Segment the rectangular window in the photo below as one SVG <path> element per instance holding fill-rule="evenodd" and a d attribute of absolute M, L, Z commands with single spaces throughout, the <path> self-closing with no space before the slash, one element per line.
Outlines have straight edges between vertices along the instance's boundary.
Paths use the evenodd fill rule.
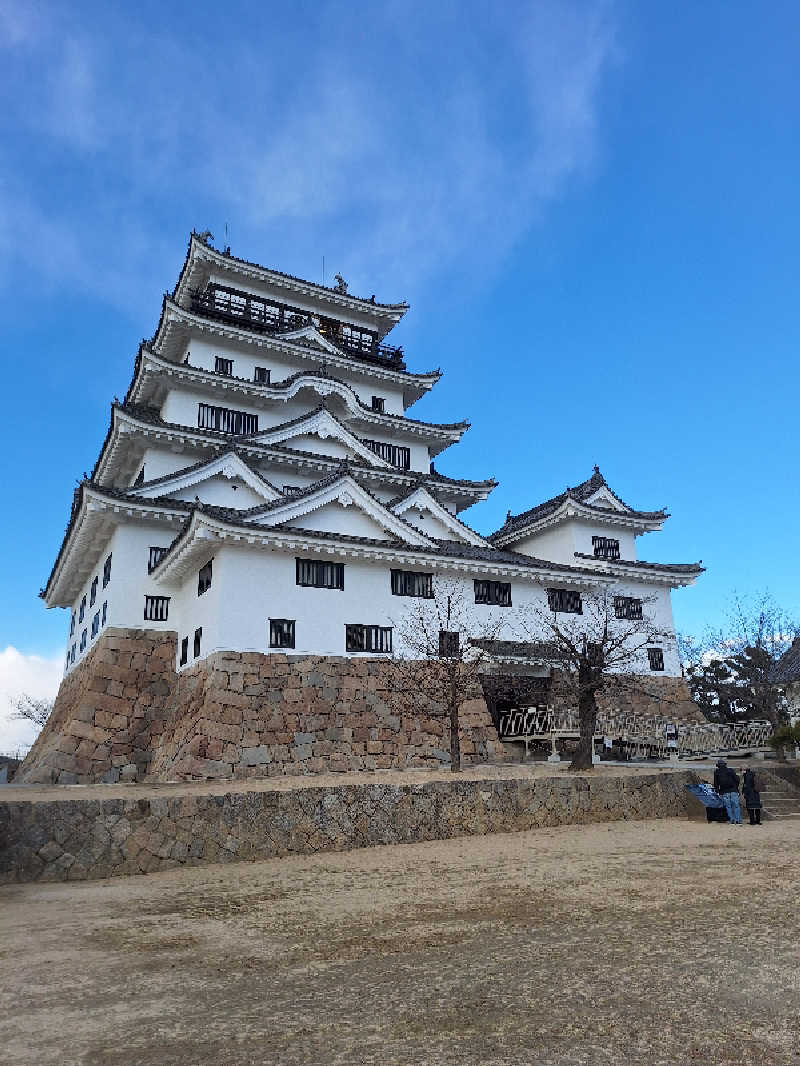
<path fill-rule="evenodd" d="M 89 606 L 92 607 L 96 601 L 98 585 L 99 578 L 96 575 L 91 584 L 90 591 L 90 597 Z"/>
<path fill-rule="evenodd" d="M 110 581 L 111 573 L 112 554 L 109 554 L 104 563 L 103 574 L 102 587 L 106 588 Z"/>
<path fill-rule="evenodd" d="M 256 433 L 258 429 L 258 416 L 256 415 L 208 404 L 200 403 L 198 407 L 198 427 L 219 431 L 223 433 L 241 435 Z"/>
<path fill-rule="evenodd" d="M 385 413 L 385 398 L 373 395 L 371 399 L 371 404 L 372 410 L 378 413 Z"/>
<path fill-rule="evenodd" d="M 657 672 L 664 671 L 664 660 L 662 648 L 657 647 L 647 649 L 650 669 Z"/>
<path fill-rule="evenodd" d="M 193 651 L 193 657 L 196 658 L 200 655 L 201 650 L 202 632 L 202 627 L 198 627 L 194 632 Z"/>
<path fill-rule="evenodd" d="M 391 591 L 393 595 L 426 598 L 433 598 L 432 575 L 428 574 L 392 569 L 391 574 Z"/>
<path fill-rule="evenodd" d="M 104 601 L 102 608 L 101 626 L 105 626 L 107 618 L 107 601 Z"/>
<path fill-rule="evenodd" d="M 295 648 L 295 620 L 281 619 L 269 619 L 270 635 L 270 648 Z"/>
<path fill-rule="evenodd" d="M 345 629 L 345 639 L 346 651 L 351 653 L 366 652 L 391 653 L 392 649 L 392 628 L 357 624 L 346 624 Z"/>
<path fill-rule="evenodd" d="M 70 661 L 74 664 L 76 656 L 76 643 L 72 643 L 70 651 Z"/>
<path fill-rule="evenodd" d="M 65 673 L 68 669 L 70 664 L 70 654 L 69 649 L 66 654 L 65 669 L 64 667 Z"/>
<path fill-rule="evenodd" d="M 148 574 L 152 573 L 161 560 L 168 551 L 168 547 L 153 546 L 149 546 L 148 569 Z"/>
<path fill-rule="evenodd" d="M 81 601 L 79 612 L 79 619 L 78 617 L 79 624 L 83 623 L 85 615 L 86 609 L 86 596 L 84 595 Z"/>
<path fill-rule="evenodd" d="M 439 635 L 439 658 L 458 658 L 460 650 L 460 635 L 458 631 L 450 631 L 440 630 Z"/>
<path fill-rule="evenodd" d="M 582 614 L 582 605 L 581 594 L 576 591 L 564 589 L 547 589 L 549 609 L 554 612 Z"/>
<path fill-rule="evenodd" d="M 630 620 L 641 620 L 643 617 L 642 600 L 632 597 L 614 596 L 614 609 L 616 618 Z"/>
<path fill-rule="evenodd" d="M 599 558 L 620 559 L 619 540 L 601 536 L 593 536 L 592 540 L 594 557 Z"/>
<path fill-rule="evenodd" d="M 180 661 L 179 665 L 182 666 L 187 664 L 188 660 L 188 640 L 189 640 L 188 636 L 182 639 L 181 644 Z"/>
<path fill-rule="evenodd" d="M 202 595 L 211 587 L 212 581 L 212 564 L 213 560 L 209 560 L 199 571 L 198 576 L 198 596 Z"/>
<path fill-rule="evenodd" d="M 302 487 L 285 484 L 282 486 L 282 490 L 285 495 L 291 496 L 299 494 L 305 490 Z"/>
<path fill-rule="evenodd" d="M 144 616 L 144 620 L 155 621 L 167 621 L 168 615 L 170 597 L 160 596 L 145 596 Z"/>
<path fill-rule="evenodd" d="M 505 606 L 512 606 L 511 591 L 511 584 L 504 582 L 480 580 L 474 579 L 474 587 L 475 603 Z"/>
<path fill-rule="evenodd" d="M 296 558 L 296 585 L 342 590 L 344 586 L 344 564 L 312 560 L 305 560 Z"/>
<path fill-rule="evenodd" d="M 79 650 L 81 653 L 85 650 L 87 642 L 87 630 L 83 629 L 81 634 Z"/>
<path fill-rule="evenodd" d="M 71 621 L 69 634 L 70 638 L 74 635 L 76 622 L 76 617 L 74 612 L 71 617 Z"/>
<path fill-rule="evenodd" d="M 401 469 L 410 469 L 410 448 L 366 439 L 361 442 L 380 457 L 392 465 Z"/>
<path fill-rule="evenodd" d="M 254 382 L 261 384 L 270 384 L 270 376 L 271 372 L 269 368 L 261 367 L 256 366 L 254 372 Z"/>
<path fill-rule="evenodd" d="M 92 621 L 91 630 L 91 639 L 95 639 L 99 632 L 100 626 L 100 613 L 99 611 L 95 613 Z"/>
<path fill-rule="evenodd" d="M 215 356 L 215 373 L 225 376 L 233 376 L 233 360 Z"/>

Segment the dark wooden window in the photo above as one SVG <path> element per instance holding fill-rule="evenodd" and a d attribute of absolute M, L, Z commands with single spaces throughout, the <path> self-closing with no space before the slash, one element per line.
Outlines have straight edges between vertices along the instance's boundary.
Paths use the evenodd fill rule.
<path fill-rule="evenodd" d="M 619 540 L 600 536 L 593 536 L 592 540 L 594 556 L 598 558 L 619 559 L 620 557 Z"/>
<path fill-rule="evenodd" d="M 161 560 L 168 551 L 168 547 L 153 546 L 149 546 L 148 569 L 148 574 L 152 573 Z"/>
<path fill-rule="evenodd" d="M 209 560 L 199 571 L 198 576 L 198 596 L 202 595 L 211 587 L 212 581 L 212 566 L 213 560 Z"/>
<path fill-rule="evenodd" d="M 380 457 L 392 465 L 401 469 L 410 469 L 410 447 L 398 446 L 392 444 L 365 439 L 362 443 Z"/>
<path fill-rule="evenodd" d="M 392 569 L 391 574 L 391 591 L 393 595 L 426 598 L 433 598 L 432 574 L 414 572 Z"/>
<path fill-rule="evenodd" d="M 344 586 L 344 564 L 296 558 L 296 584 L 302 586 L 342 590 Z"/>
<path fill-rule="evenodd" d="M 474 579 L 474 587 L 475 603 L 505 606 L 512 606 L 511 589 L 511 584 L 506 582 Z"/>
<path fill-rule="evenodd" d="M 87 630 L 83 629 L 81 634 L 79 650 L 81 653 L 85 650 L 87 642 Z"/>
<path fill-rule="evenodd" d="M 144 616 L 144 620 L 157 621 L 166 621 L 168 617 L 169 603 L 171 597 L 161 596 L 145 596 Z"/>
<path fill-rule="evenodd" d="M 180 660 L 179 665 L 182 666 L 187 664 L 188 660 L 188 642 L 189 640 L 188 636 L 182 639 L 181 643 Z"/>
<path fill-rule="evenodd" d="M 630 620 L 641 620 L 643 617 L 643 609 L 642 600 L 632 597 L 614 596 L 614 609 L 616 618 Z"/>
<path fill-rule="evenodd" d="M 547 589 L 549 609 L 554 612 L 583 614 L 581 596 L 580 592 L 566 589 Z"/>
<path fill-rule="evenodd" d="M 79 617 L 78 619 L 80 625 L 84 620 L 86 609 L 86 596 L 84 595 L 81 601 L 79 611 Z"/>
<path fill-rule="evenodd" d="M 657 647 L 647 649 L 650 669 L 657 672 L 664 671 L 664 658 L 662 648 Z"/>
<path fill-rule="evenodd" d="M 270 635 L 270 648 L 295 648 L 295 620 L 281 619 L 269 619 Z"/>
<path fill-rule="evenodd" d="M 102 608 L 101 626 L 105 626 L 107 618 L 107 601 L 104 601 Z"/>
<path fill-rule="evenodd" d="M 137 487 L 143 484 L 145 479 L 145 469 L 144 465 L 143 465 L 133 483 L 133 487 Z"/>
<path fill-rule="evenodd" d="M 254 382 L 261 384 L 270 384 L 270 378 L 271 372 L 269 368 L 261 367 L 256 366 L 254 370 Z"/>
<path fill-rule="evenodd" d="M 283 484 L 282 489 L 284 494 L 289 496 L 298 495 L 304 491 L 303 487 L 286 484 Z"/>
<path fill-rule="evenodd" d="M 89 606 L 93 607 L 96 600 L 99 580 L 97 576 L 95 576 L 91 584 L 90 591 L 90 597 Z"/>
<path fill-rule="evenodd" d="M 198 427 L 216 430 L 224 433 L 238 435 L 251 434 L 258 431 L 258 415 L 203 403 L 198 403 Z"/>
<path fill-rule="evenodd" d="M 100 613 L 99 611 L 94 614 L 92 622 L 91 629 L 91 639 L 93 639 L 98 635 L 100 628 Z"/>
<path fill-rule="evenodd" d="M 76 656 L 76 645 L 74 642 L 71 646 L 70 653 L 70 661 L 74 664 Z"/>
<path fill-rule="evenodd" d="M 71 621 L 69 635 L 71 637 L 74 635 L 76 622 L 76 617 L 74 612 L 71 617 Z"/>
<path fill-rule="evenodd" d="M 373 395 L 371 398 L 371 404 L 372 410 L 378 413 L 385 413 L 385 398 Z"/>
<path fill-rule="evenodd" d="M 369 652 L 390 653 L 392 649 L 392 628 L 373 625 L 347 624 L 345 628 L 345 639 L 346 651 L 354 653 L 361 652 Z"/>
<path fill-rule="evenodd" d="M 104 563 L 102 584 L 102 588 L 106 588 L 110 581 L 112 560 L 112 554 L 109 554 Z"/>
<path fill-rule="evenodd" d="M 200 655 L 202 638 L 202 627 L 198 627 L 194 632 L 193 649 L 193 657 L 196 658 Z"/>
<path fill-rule="evenodd" d="M 440 630 L 439 635 L 439 657 L 444 658 L 458 658 L 460 651 L 460 635 L 458 631 L 450 631 Z"/>
<path fill-rule="evenodd" d="M 233 376 L 233 360 L 215 356 L 215 373 L 225 376 Z"/>

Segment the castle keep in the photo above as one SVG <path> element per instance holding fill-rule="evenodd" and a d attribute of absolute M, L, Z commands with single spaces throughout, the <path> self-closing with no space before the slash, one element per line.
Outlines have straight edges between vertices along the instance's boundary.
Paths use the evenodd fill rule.
<path fill-rule="evenodd" d="M 496 481 L 451 479 L 433 463 L 470 428 L 466 422 L 436 424 L 411 418 L 406 411 L 440 380 L 441 371 L 413 372 L 387 338 L 408 307 L 354 297 L 340 278 L 336 287 L 317 285 L 233 257 L 194 233 L 175 290 L 165 297 L 154 337 L 140 348 L 125 399 L 112 405 L 110 425 L 95 466 L 76 491 L 64 540 L 42 595 L 47 605 L 68 610 L 65 675 L 50 721 L 28 756 L 18 780 L 69 782 L 148 778 L 238 777 L 446 763 L 447 727 L 440 717 L 397 713 L 384 698 L 386 661 L 407 651 L 395 622 L 408 601 L 431 599 L 440 580 L 460 588 L 478 635 L 492 623 L 499 664 L 517 636 L 515 618 L 532 608 L 579 614 L 582 594 L 612 587 L 624 619 L 641 618 L 662 636 L 643 651 L 637 669 L 649 677 L 651 691 L 685 698 L 673 629 L 669 590 L 694 582 L 701 566 L 651 564 L 637 559 L 636 537 L 662 526 L 666 512 L 634 510 L 614 493 L 598 470 L 575 487 L 506 521 L 493 535 L 481 537 L 459 515 L 494 490 Z M 488 684 L 461 708 L 464 762 L 503 758 L 498 715 Z M 548 665 L 531 665 L 547 700 Z"/>

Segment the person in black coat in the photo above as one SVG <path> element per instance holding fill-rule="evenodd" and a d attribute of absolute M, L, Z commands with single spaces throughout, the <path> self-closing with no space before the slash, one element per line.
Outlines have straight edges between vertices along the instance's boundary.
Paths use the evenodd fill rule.
<path fill-rule="evenodd" d="M 751 825 L 761 825 L 761 811 L 760 788 L 758 780 L 754 772 L 751 768 L 747 768 L 743 776 L 742 788 L 743 794 Z"/>
<path fill-rule="evenodd" d="M 713 782 L 714 789 L 722 798 L 730 823 L 742 825 L 739 797 L 739 775 L 729 767 L 724 759 L 718 759 Z"/>

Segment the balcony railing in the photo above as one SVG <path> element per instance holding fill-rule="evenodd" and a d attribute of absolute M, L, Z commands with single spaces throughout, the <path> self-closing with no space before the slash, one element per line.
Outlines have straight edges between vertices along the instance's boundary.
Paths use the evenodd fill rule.
<path fill-rule="evenodd" d="M 198 314 L 254 331 L 278 334 L 303 328 L 313 320 L 310 314 L 297 308 L 211 282 L 204 291 L 192 293 L 191 310 Z M 359 358 L 387 364 L 398 370 L 405 369 L 402 348 L 379 343 L 376 334 L 324 316 L 317 316 L 318 330 L 339 348 Z"/>

